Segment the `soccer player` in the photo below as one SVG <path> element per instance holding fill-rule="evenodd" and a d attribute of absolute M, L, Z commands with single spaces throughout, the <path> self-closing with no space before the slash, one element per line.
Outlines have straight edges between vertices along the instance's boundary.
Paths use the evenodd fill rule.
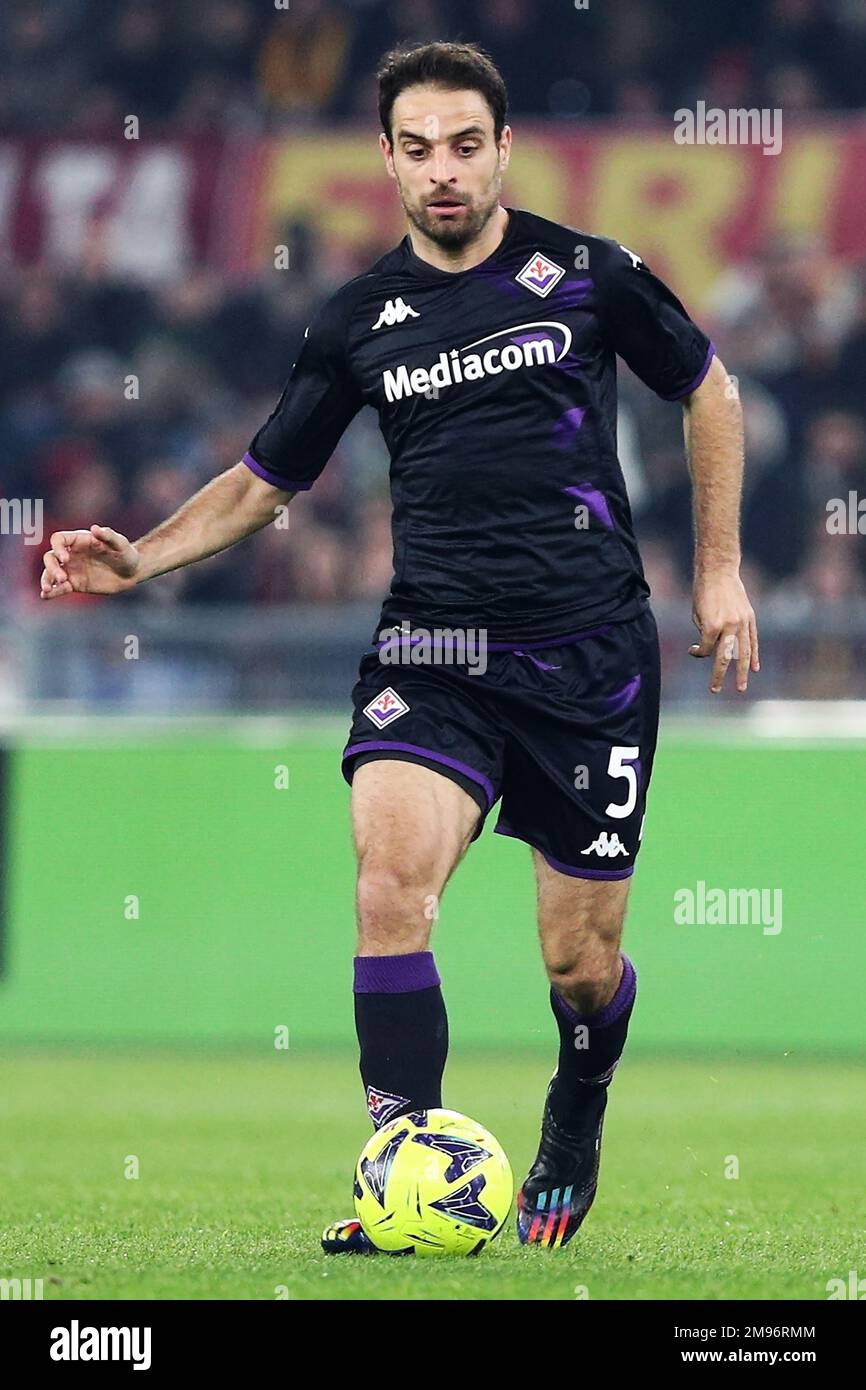
<path fill-rule="evenodd" d="M 134 544 L 105 525 L 52 534 L 40 588 L 46 600 L 76 591 L 116 593 L 224 549 L 272 521 L 275 507 L 315 484 L 347 426 L 366 402 L 376 408 L 392 462 L 394 578 L 370 647 L 361 660 L 342 772 L 349 783 L 358 869 L 354 1005 L 367 1107 L 375 1128 L 404 1113 L 441 1106 L 448 1021 L 430 940 L 432 905 L 500 797 L 496 830 L 530 845 L 537 880 L 538 926 L 560 1051 L 544 1104 L 539 1150 L 517 1198 L 520 1241 L 558 1248 L 573 1237 L 594 1200 L 608 1087 L 624 1048 L 636 990 L 635 966 L 620 950 L 627 896 L 639 847 L 656 743 L 659 697 L 659 648 L 616 449 L 616 354 L 660 397 L 683 405 L 696 531 L 693 617 L 701 637 L 689 652 L 712 660 L 710 690 L 718 692 L 732 660 L 740 692 L 759 663 L 755 617 L 739 575 L 738 515 L 743 461 L 740 404 L 712 344 L 673 294 L 631 249 L 499 202 L 512 142 L 504 81 L 487 54 L 472 44 L 430 43 L 386 54 L 378 73 L 382 155 L 407 217 L 408 234 L 368 270 L 341 287 L 315 314 L 277 405 L 238 464 L 212 480 L 170 518 Z M 340 1220 L 323 1234 L 326 1251 L 368 1253 L 372 1248 L 356 1220 Z"/>

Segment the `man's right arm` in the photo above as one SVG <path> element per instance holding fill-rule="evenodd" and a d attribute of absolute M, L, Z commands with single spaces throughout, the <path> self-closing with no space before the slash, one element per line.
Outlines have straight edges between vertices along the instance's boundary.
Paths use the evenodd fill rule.
<path fill-rule="evenodd" d="M 179 508 L 177 512 L 134 544 L 141 558 L 141 569 L 137 579 L 138 583 L 199 560 L 226 549 L 274 520 L 277 507 L 288 502 L 295 493 L 278 489 L 254 474 L 245 463 L 240 462 L 211 481 Z"/>
<path fill-rule="evenodd" d="M 167 519 L 134 543 L 108 527 L 94 526 L 87 530 L 53 532 L 50 551 L 45 554 L 40 590 L 41 598 L 56 598 L 72 592 L 111 593 L 124 592 L 152 578 L 190 564 L 224 550 L 264 527 L 274 518 L 276 509 L 290 500 L 295 493 L 277 487 L 259 477 L 241 461 L 206 484 Z"/>

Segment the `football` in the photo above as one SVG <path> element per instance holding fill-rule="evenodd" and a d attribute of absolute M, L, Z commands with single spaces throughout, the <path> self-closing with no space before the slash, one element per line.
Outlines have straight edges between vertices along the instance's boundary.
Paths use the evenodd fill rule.
<path fill-rule="evenodd" d="M 475 1120 L 449 1109 L 431 1109 L 412 1112 L 387 1123 L 371 1137 L 358 1158 L 354 1184 L 355 1211 L 370 1241 L 381 1251 L 420 1255 L 476 1255 L 500 1232 L 509 1214 L 513 1196 L 513 1177 L 507 1156 L 496 1138 Z"/>

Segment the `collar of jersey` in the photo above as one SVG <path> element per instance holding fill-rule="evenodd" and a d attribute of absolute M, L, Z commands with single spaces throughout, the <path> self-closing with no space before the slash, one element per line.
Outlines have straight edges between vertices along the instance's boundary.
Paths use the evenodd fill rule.
<path fill-rule="evenodd" d="M 459 281 L 462 277 L 482 272 L 488 267 L 497 262 L 504 252 L 508 250 L 515 237 L 517 229 L 517 210 L 509 207 L 504 207 L 509 215 L 509 221 L 502 240 L 490 255 L 478 264 L 462 271 L 446 271 L 417 256 L 413 250 L 408 232 L 403 240 L 409 270 L 421 276 L 434 279 Z"/>

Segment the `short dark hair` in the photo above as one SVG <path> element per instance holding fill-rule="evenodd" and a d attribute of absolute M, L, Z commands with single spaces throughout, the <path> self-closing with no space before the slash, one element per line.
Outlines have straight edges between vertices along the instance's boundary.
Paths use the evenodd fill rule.
<path fill-rule="evenodd" d="M 385 54 L 377 70 L 379 115 L 383 130 L 393 145 L 391 111 L 397 97 L 405 88 L 422 83 L 434 84 L 446 90 L 470 89 L 481 92 L 493 113 L 495 140 L 499 142 L 506 119 L 508 98 L 504 79 L 489 54 L 477 44 L 439 41 L 409 46 L 398 46 Z"/>

